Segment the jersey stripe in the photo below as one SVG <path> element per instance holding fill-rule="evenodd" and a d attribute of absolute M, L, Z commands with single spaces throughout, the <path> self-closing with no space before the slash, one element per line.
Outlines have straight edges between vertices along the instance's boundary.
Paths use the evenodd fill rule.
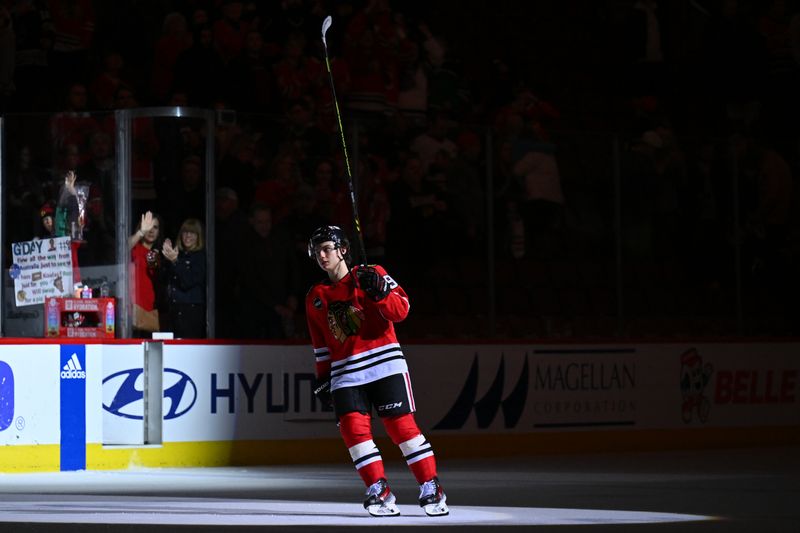
<path fill-rule="evenodd" d="M 333 362 L 331 366 L 331 390 L 345 387 L 363 385 L 386 377 L 395 374 L 405 374 L 409 371 L 399 343 L 391 343 L 354 355 L 342 360 Z"/>
<path fill-rule="evenodd" d="M 415 403 L 409 374 L 405 373 L 403 376 L 406 387 L 407 395 L 410 405 L 411 411 L 416 411 Z"/>
<path fill-rule="evenodd" d="M 332 371 L 332 377 L 336 377 L 351 373 L 360 372 L 366 369 L 371 368 L 375 366 L 383 364 L 393 360 L 403 360 L 404 358 L 401 352 L 400 354 L 393 356 L 374 361 L 368 364 L 359 366 L 360 367 L 349 368 L 344 370 L 338 371 L 334 374 Z"/>
<path fill-rule="evenodd" d="M 359 353 L 342 360 L 333 362 L 331 365 L 332 374 L 345 371 L 352 371 L 349 369 L 357 368 L 366 364 L 372 364 L 373 361 L 387 359 L 398 356 L 403 357 L 399 344 L 393 344 L 385 345 L 368 351 Z"/>
<path fill-rule="evenodd" d="M 404 357 L 398 343 L 387 345 L 351 356 L 343 360 L 333 362 L 331 366 L 331 377 L 336 378 L 348 374 L 352 374 L 362 372 L 370 368 L 387 363 L 394 360 L 402 360 L 405 367 Z"/>
<path fill-rule="evenodd" d="M 328 361 L 330 360 L 330 351 L 326 346 L 321 348 L 314 348 L 315 360 L 318 363 Z"/>

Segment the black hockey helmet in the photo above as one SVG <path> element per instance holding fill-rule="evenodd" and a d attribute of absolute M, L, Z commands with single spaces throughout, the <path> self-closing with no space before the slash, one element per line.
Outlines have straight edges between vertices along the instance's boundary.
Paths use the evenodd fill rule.
<path fill-rule="evenodd" d="M 308 243 L 308 254 L 311 258 L 315 257 L 315 247 L 324 242 L 333 242 L 336 249 L 347 248 L 347 252 L 343 254 L 343 258 L 347 258 L 349 254 L 349 241 L 345 233 L 340 227 L 329 225 L 317 228 L 313 233 Z"/>

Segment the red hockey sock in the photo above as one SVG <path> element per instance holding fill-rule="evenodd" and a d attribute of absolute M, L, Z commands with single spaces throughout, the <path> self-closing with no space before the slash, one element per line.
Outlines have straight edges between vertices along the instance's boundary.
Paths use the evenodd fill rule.
<path fill-rule="evenodd" d="M 419 484 L 429 480 L 437 475 L 435 457 L 431 446 L 419 429 L 412 414 L 407 414 L 396 417 L 388 417 L 383 419 L 387 432 L 394 443 L 398 445 L 409 467 Z"/>
<path fill-rule="evenodd" d="M 372 438 L 370 415 L 351 411 L 340 418 L 339 423 L 340 432 L 350 454 L 357 471 L 367 487 L 371 485 L 381 478 L 385 477 L 384 465 L 379 451 Z"/>

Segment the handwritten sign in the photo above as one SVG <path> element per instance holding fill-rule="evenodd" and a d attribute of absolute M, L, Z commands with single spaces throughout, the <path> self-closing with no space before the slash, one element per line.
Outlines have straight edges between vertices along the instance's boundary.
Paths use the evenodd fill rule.
<path fill-rule="evenodd" d="M 72 286 L 72 259 L 70 237 L 60 237 L 14 243 L 12 245 L 12 263 L 9 273 L 14 282 L 15 303 L 19 307 L 44 303 L 46 297 L 58 297 L 71 295 Z"/>

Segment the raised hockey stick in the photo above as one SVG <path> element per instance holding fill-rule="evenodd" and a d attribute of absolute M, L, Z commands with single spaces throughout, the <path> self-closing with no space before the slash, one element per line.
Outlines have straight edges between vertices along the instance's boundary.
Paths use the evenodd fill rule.
<path fill-rule="evenodd" d="M 352 208 L 354 228 L 359 246 L 359 251 L 363 260 L 363 265 L 367 263 L 366 251 L 362 235 L 353 181 L 345 137 L 343 130 L 342 120 L 337 98 L 334 81 L 332 74 L 328 53 L 326 38 L 326 34 L 332 23 L 332 16 L 327 16 L 323 22 L 321 32 L 325 58 L 325 62 L 329 78 L 340 135 L 340 139 L 344 155 L 348 186 Z"/>

